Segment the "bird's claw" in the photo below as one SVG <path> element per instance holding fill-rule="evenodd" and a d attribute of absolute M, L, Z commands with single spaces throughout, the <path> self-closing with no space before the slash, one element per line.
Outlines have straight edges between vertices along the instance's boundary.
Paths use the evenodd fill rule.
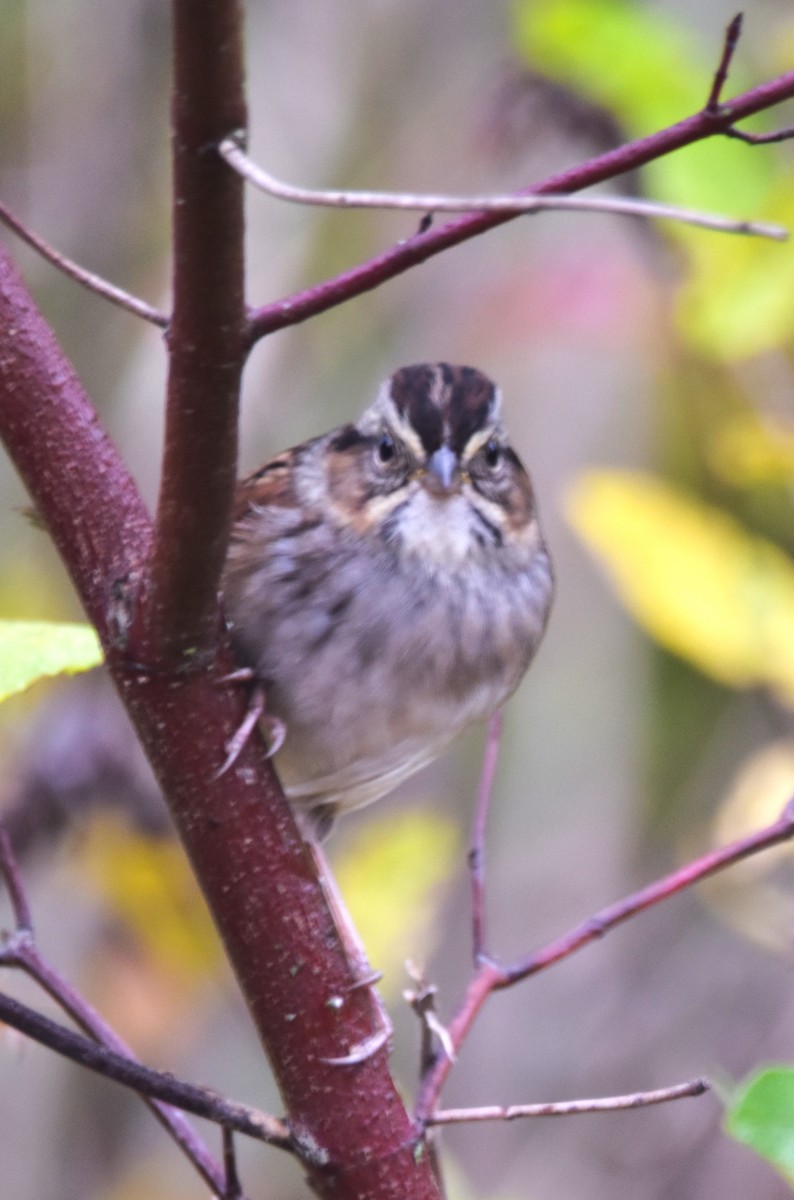
<path fill-rule="evenodd" d="M 264 690 L 258 683 L 252 690 L 246 715 L 231 739 L 225 745 L 226 757 L 223 763 L 213 777 L 214 781 L 220 779 L 234 764 L 257 726 L 260 726 L 267 748 L 267 757 L 272 757 L 279 751 L 286 737 L 286 725 L 275 715 L 266 713 L 266 699 Z M 248 680 L 254 676 L 248 667 L 224 677 L 226 682 L 238 682 Z"/>

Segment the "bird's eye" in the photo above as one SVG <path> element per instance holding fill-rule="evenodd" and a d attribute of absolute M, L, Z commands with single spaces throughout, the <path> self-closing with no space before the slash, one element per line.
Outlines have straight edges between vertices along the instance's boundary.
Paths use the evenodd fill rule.
<path fill-rule="evenodd" d="M 376 454 L 379 463 L 386 464 L 390 462 L 394 459 L 396 452 L 395 444 L 393 439 L 388 433 L 384 433 L 381 437 L 377 445 Z"/>
<path fill-rule="evenodd" d="M 503 458 L 503 448 L 495 439 L 491 439 L 486 444 L 483 451 L 485 463 L 489 469 L 494 470 L 500 466 Z"/>

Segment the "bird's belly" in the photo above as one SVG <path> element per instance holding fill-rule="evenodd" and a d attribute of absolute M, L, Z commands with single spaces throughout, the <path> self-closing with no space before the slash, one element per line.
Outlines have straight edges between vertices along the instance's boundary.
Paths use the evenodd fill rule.
<path fill-rule="evenodd" d="M 381 635 L 381 652 L 355 656 L 355 670 L 351 671 L 348 657 L 330 648 L 321 669 L 315 660 L 311 673 L 303 673 L 303 686 L 274 688 L 271 709 L 286 722 L 286 741 L 275 762 L 290 798 L 302 805 L 332 804 L 341 809 L 354 809 L 381 797 L 442 752 L 453 739 L 471 724 L 488 719 L 514 689 L 524 670 L 526 655 L 517 650 L 510 664 L 494 654 L 479 654 L 441 638 L 430 640 L 421 636 L 406 637 L 398 647 L 392 629 Z"/>
<path fill-rule="evenodd" d="M 525 671 L 545 624 L 549 582 L 547 558 L 542 557 L 539 580 L 531 569 L 522 572 L 470 571 L 442 576 L 397 570 L 389 559 L 378 572 L 355 561 L 343 562 L 317 580 L 309 603 L 292 604 L 287 576 L 283 591 L 272 578 L 258 640 L 265 649 L 256 657 L 241 646 L 244 657 L 253 658 L 267 691 L 269 710 L 284 721 L 287 736 L 275 762 L 290 797 L 303 807 L 329 805 L 344 809 L 358 807 L 380 797 L 437 755 L 465 728 L 490 716 L 513 693 Z"/>
<path fill-rule="evenodd" d="M 342 810 L 355 809 L 379 798 L 439 755 L 457 735 L 474 722 L 487 719 L 501 703 L 503 690 L 485 685 L 452 704 L 448 697 L 417 695 L 397 708 L 389 696 L 367 689 L 363 680 L 353 695 L 340 689 L 330 702 L 332 707 L 324 722 L 304 726 L 288 722 L 285 744 L 275 761 L 289 798 L 301 805 L 331 804 Z"/>

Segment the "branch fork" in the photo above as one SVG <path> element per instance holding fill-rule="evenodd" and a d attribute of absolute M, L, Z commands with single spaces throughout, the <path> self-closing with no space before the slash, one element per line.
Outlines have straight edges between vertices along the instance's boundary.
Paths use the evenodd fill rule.
<path fill-rule="evenodd" d="M 746 858 L 794 838 L 794 797 L 789 801 L 778 819 L 769 826 L 719 849 L 709 852 L 584 920 L 567 933 L 538 950 L 504 965 L 489 951 L 485 938 L 485 832 L 498 756 L 501 721 L 499 713 L 489 722 L 468 858 L 471 882 L 472 938 L 474 972 L 452 1020 L 440 1039 L 442 1053 L 432 1053 L 427 1040 L 434 1029 L 421 1004 L 434 1013 L 434 991 L 422 982 L 419 994 L 409 993 L 407 998 L 424 1023 L 421 1083 L 414 1114 L 421 1127 L 454 1121 L 496 1119 L 508 1109 L 471 1109 L 456 1111 L 456 1116 L 438 1119 L 438 1102 L 444 1084 L 481 1009 L 492 993 L 515 985 L 552 966 L 601 938 L 620 924 Z M 708 1085 L 702 1080 L 650 1093 L 637 1093 L 633 1103 L 624 1097 L 592 1101 L 571 1101 L 560 1105 L 535 1105 L 511 1106 L 512 1116 L 560 1115 L 608 1108 L 637 1107 L 704 1093 Z"/>
<path fill-rule="evenodd" d="M 743 24 L 743 15 L 740 11 L 727 26 L 721 59 L 714 77 L 711 90 L 703 112 L 719 121 L 735 113 L 731 102 L 722 102 L 721 95 L 727 80 L 731 63 L 739 42 Z M 750 134 L 738 129 L 732 123 L 720 131 L 726 136 L 756 146 L 777 143 L 794 138 L 794 126 L 787 127 L 765 134 Z"/>

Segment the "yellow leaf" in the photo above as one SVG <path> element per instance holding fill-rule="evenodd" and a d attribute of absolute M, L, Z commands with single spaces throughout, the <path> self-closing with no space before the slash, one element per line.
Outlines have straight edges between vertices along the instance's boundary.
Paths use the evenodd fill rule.
<path fill-rule="evenodd" d="M 569 498 L 569 517 L 575 529 L 599 559 L 628 610 L 658 641 L 722 682 L 737 687 L 768 685 L 787 703 L 794 705 L 794 564 L 776 545 L 752 535 L 731 517 L 645 474 L 615 471 L 588 474 L 576 483 Z"/>
<path fill-rule="evenodd" d="M 220 944 L 205 904 L 182 849 L 174 837 L 146 835 L 133 829 L 120 817 L 103 814 L 93 819 L 79 856 L 81 879 L 89 879 L 116 917 L 133 932 L 141 945 L 166 969 L 191 978 L 215 970 L 223 960 Z"/>
<path fill-rule="evenodd" d="M 404 963 L 407 958 L 423 960 L 431 953 L 435 919 L 441 895 L 440 887 L 449 877 L 461 853 L 458 830 L 451 821 L 420 809 L 373 819 L 352 837 L 335 863 L 335 873 L 342 893 L 360 933 L 372 965 L 384 973 L 384 991 L 393 995 L 400 991 L 405 981 Z"/>
<path fill-rule="evenodd" d="M 103 663 L 103 654 L 94 628 L 86 624 L 44 622 L 0 621 L 0 701 L 25 690 L 43 677 L 84 671 Z"/>

